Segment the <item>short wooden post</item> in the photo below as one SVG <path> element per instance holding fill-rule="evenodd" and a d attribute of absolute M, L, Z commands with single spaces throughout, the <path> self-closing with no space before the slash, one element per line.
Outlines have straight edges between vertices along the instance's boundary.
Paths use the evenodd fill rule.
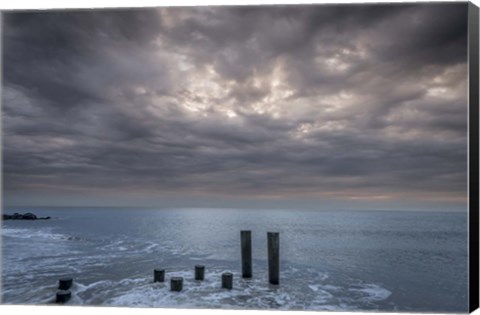
<path fill-rule="evenodd" d="M 68 290 L 58 290 L 56 293 L 56 303 L 66 303 L 69 299 L 70 301 L 71 296 L 71 292 Z"/>
<path fill-rule="evenodd" d="M 205 266 L 201 265 L 196 265 L 195 268 L 195 280 L 204 280 L 205 268 Z"/>
<path fill-rule="evenodd" d="M 268 244 L 268 258 L 269 280 L 270 284 L 279 285 L 279 232 L 267 232 Z"/>
<path fill-rule="evenodd" d="M 170 283 L 170 287 L 171 291 L 174 291 L 179 292 L 183 290 L 183 277 L 172 277 Z"/>
<path fill-rule="evenodd" d="M 163 269 L 154 269 L 154 282 L 164 282 L 165 274 L 165 270 Z"/>
<path fill-rule="evenodd" d="M 233 287 L 233 274 L 229 272 L 226 272 L 222 274 L 222 288 L 229 289 L 230 291 Z"/>
<path fill-rule="evenodd" d="M 242 270 L 242 277 L 245 278 L 251 278 L 252 276 L 252 250 L 251 235 L 251 231 L 241 231 L 241 248 Z"/>
<path fill-rule="evenodd" d="M 61 290 L 67 290 L 71 287 L 73 283 L 73 279 L 71 278 L 63 278 L 59 279 L 59 284 L 58 289 Z"/>

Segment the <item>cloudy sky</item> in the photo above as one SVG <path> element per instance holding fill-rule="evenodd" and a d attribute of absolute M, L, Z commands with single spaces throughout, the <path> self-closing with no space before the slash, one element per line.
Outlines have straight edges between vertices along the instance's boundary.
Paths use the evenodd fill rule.
<path fill-rule="evenodd" d="M 4 73 L 2 101 L 4 201 L 6 205 L 68 205 L 186 207 L 272 207 L 330 209 L 421 209 L 466 210 L 467 184 L 467 3 L 451 4 L 422 4 L 378 5 L 160 8 L 156 9 L 29 12 L 4 13 L 3 38 Z"/>

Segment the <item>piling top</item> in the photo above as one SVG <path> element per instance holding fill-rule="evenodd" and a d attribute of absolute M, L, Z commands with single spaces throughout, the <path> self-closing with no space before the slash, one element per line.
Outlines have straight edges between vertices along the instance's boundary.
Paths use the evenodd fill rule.
<path fill-rule="evenodd" d="M 183 277 L 172 277 L 171 280 L 174 281 L 182 281 L 183 279 Z"/>
<path fill-rule="evenodd" d="M 205 266 L 203 265 L 195 265 L 195 268 L 205 268 Z"/>
<path fill-rule="evenodd" d="M 61 278 L 63 279 L 59 279 L 58 285 L 58 289 L 63 290 L 69 289 L 73 284 L 73 279 L 71 278 Z"/>
<path fill-rule="evenodd" d="M 225 272 L 221 275 L 224 276 L 232 276 L 234 275 L 230 272 Z"/>
<path fill-rule="evenodd" d="M 159 272 L 163 272 L 166 270 L 164 269 L 157 268 L 155 269 L 154 270 L 154 271 Z"/>

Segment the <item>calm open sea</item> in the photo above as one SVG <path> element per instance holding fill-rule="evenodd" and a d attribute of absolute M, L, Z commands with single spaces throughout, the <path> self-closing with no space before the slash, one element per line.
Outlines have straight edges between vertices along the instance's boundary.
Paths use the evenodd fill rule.
<path fill-rule="evenodd" d="M 42 304 L 52 302 L 59 277 L 74 277 L 73 298 L 66 304 L 150 307 L 318 310 L 353 310 L 467 312 L 467 213 L 439 212 L 332 211 L 216 209 L 117 209 L 69 208 L 63 209 L 29 209 L 38 216 L 52 216 L 50 221 L 2 221 L 2 301 L 7 304 Z M 280 231 L 281 274 L 279 287 L 267 285 L 267 231 Z M 253 280 L 241 280 L 240 259 L 240 230 L 252 230 L 253 254 Z M 166 268 L 166 279 L 179 275 L 184 277 L 184 291 L 180 293 L 169 292 L 169 284 L 153 283 L 153 268 Z M 230 270 L 234 275 L 234 290 L 228 291 L 220 288 L 220 274 Z M 195 264 L 206 265 L 205 282 L 193 281 Z M 3 213 L 26 212 L 30 210 L 7 209 Z"/>

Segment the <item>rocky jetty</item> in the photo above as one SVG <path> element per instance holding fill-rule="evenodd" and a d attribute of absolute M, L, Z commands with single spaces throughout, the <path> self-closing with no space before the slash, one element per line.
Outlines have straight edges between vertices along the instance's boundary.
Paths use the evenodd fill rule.
<path fill-rule="evenodd" d="M 20 214 L 18 213 L 14 213 L 13 215 L 5 214 L 2 215 L 2 219 L 5 220 L 46 220 L 51 218 L 49 216 L 45 217 L 37 217 L 35 214 L 31 213 Z"/>

